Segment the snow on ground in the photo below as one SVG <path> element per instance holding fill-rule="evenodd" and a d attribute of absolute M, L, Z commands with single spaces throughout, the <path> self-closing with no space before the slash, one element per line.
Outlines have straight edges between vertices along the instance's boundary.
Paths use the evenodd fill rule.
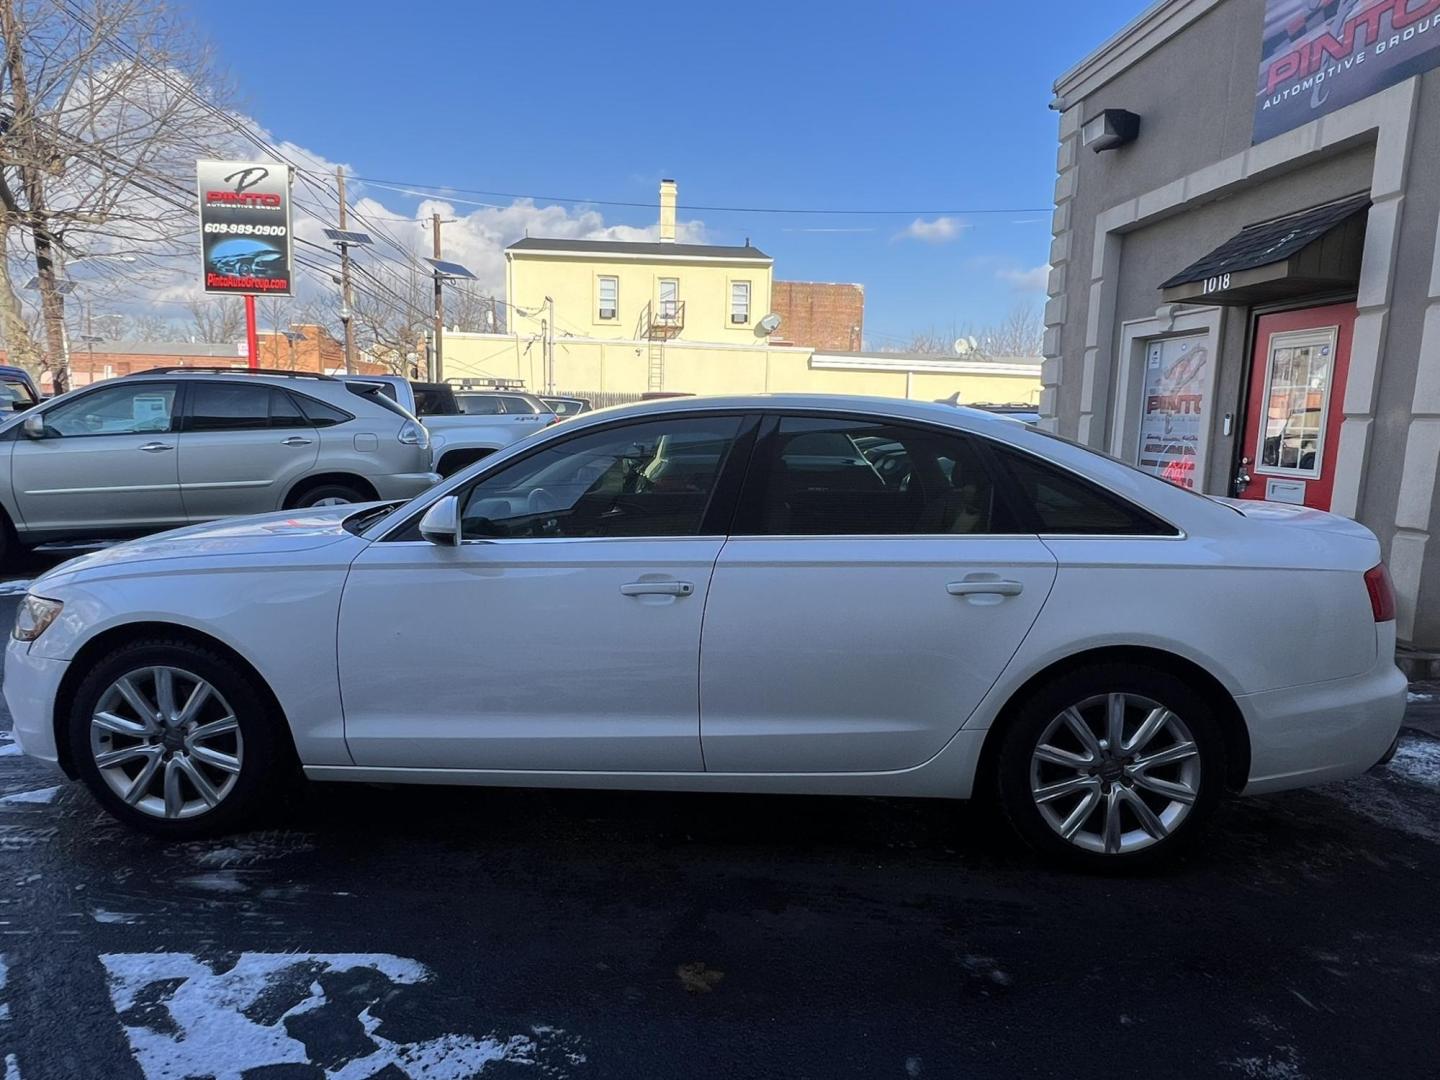
<path fill-rule="evenodd" d="M 47 804 L 53 801 L 60 791 L 60 785 L 46 788 L 15 793 L 0 797 L 0 804 Z"/>
<path fill-rule="evenodd" d="M 1357 814 L 1377 823 L 1435 843 L 1440 843 L 1440 818 L 1427 795 L 1416 793 L 1415 786 L 1440 795 L 1440 741 L 1422 736 L 1404 736 L 1394 757 L 1387 766 L 1347 782 L 1329 785 L 1318 790 L 1340 801 Z"/>
<path fill-rule="evenodd" d="M 208 963 L 189 953 L 122 953 L 102 955 L 111 997 L 138 1066 L 148 1080 L 178 1080 L 201 1075 L 220 1080 L 240 1080 L 247 1071 L 308 1064 L 328 1080 L 364 1080 L 382 1074 L 418 1080 L 462 1080 L 479 1075 L 491 1062 L 537 1065 L 537 1039 L 564 1035 L 560 1032 L 509 1035 L 449 1033 L 408 1043 L 380 1034 L 386 1022 L 371 1011 L 386 1006 L 398 993 L 432 979 L 430 971 L 415 960 L 389 954 L 241 953 L 232 966 Z M 323 1063 L 311 1063 L 305 1043 L 291 1034 L 347 1022 L 361 1026 L 360 1045 L 337 1058 L 330 1052 Z M 583 1056 L 570 1051 L 564 1059 L 575 1065 Z"/>

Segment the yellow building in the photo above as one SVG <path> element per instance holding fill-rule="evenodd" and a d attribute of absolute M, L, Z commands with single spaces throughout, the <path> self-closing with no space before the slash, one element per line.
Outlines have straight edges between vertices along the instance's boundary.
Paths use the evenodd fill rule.
<path fill-rule="evenodd" d="M 989 360 L 879 353 L 818 352 L 812 348 L 769 344 L 779 318 L 770 315 L 774 260 L 755 247 L 676 243 L 676 185 L 669 179 L 661 182 L 658 241 L 649 242 L 524 238 L 505 249 L 509 334 L 446 333 L 445 376 L 521 380 L 532 391 L 583 394 L 607 403 L 654 393 L 720 394 L 770 392 L 840 393 L 936 399 L 959 393 L 961 402 L 1036 402 L 1040 391 L 1040 358 Z"/>

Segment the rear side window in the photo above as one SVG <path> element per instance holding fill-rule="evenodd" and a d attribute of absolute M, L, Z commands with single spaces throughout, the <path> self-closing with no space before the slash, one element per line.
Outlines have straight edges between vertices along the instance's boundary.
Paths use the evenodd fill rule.
<path fill-rule="evenodd" d="M 186 431 L 201 432 L 247 430 L 283 427 L 308 426 L 296 407 L 284 392 L 266 385 L 211 382 L 191 384 Z"/>
<path fill-rule="evenodd" d="M 765 467 L 766 475 L 755 509 L 760 535 L 965 535 L 1019 532 L 973 441 L 963 434 L 889 423 L 823 418 L 785 417 L 772 439 Z"/>
<path fill-rule="evenodd" d="M 458 415 L 460 411 L 456 404 L 455 397 L 448 387 L 440 386 L 430 386 L 412 383 L 415 399 L 417 416 Z"/>
<path fill-rule="evenodd" d="M 381 407 L 407 420 L 415 419 L 406 409 L 393 398 L 393 389 L 384 384 L 348 383 L 346 388 L 358 397 Z M 347 415 L 347 419 L 354 418 Z"/>
<path fill-rule="evenodd" d="M 354 418 L 352 414 L 328 404 L 301 394 L 295 394 L 294 399 L 309 422 L 317 427 L 325 427 L 343 423 Z"/>
<path fill-rule="evenodd" d="M 996 446 L 993 450 L 1010 476 L 1014 493 L 1034 515 L 1040 533 L 1058 535 L 1161 536 L 1178 535 L 1175 529 L 1142 509 L 1073 474 L 1024 453 Z"/>

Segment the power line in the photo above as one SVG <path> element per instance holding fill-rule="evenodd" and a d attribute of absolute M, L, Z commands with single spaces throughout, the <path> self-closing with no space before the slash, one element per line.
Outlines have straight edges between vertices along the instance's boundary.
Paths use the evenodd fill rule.
<path fill-rule="evenodd" d="M 976 215 L 1027 213 L 1050 213 L 1054 207 L 1026 207 L 922 209 L 876 208 L 871 209 L 743 206 L 692 204 L 677 204 L 676 209 L 698 212 L 722 212 L 791 215 L 897 216 Z M 653 202 L 644 202 L 491 191 L 419 182 L 356 176 L 356 181 L 408 194 L 431 198 L 456 193 L 514 200 L 525 199 L 543 202 L 653 209 Z M 504 208 L 503 204 L 475 203 L 480 206 Z"/>

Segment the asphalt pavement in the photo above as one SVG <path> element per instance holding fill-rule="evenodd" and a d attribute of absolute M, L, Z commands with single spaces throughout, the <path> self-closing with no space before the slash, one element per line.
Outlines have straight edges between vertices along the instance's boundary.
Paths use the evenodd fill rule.
<path fill-rule="evenodd" d="M 58 782 L 0 735 L 0 1056 L 4 1080 L 243 1078 L 247 1080 L 460 1080 L 467 1077 L 743 1078 L 1243 1077 L 1273 1080 L 1435 1076 L 1440 1053 L 1440 930 L 1435 915 L 1440 871 L 1440 690 L 1417 690 L 1414 723 L 1393 764 L 1347 784 L 1227 804 L 1201 848 L 1167 871 L 1125 879 L 1045 870 L 981 809 L 949 802 L 314 785 L 262 832 L 169 846 L 112 824 L 79 785 Z M 20 587 L 1 585 L 0 624 L 8 626 Z"/>

